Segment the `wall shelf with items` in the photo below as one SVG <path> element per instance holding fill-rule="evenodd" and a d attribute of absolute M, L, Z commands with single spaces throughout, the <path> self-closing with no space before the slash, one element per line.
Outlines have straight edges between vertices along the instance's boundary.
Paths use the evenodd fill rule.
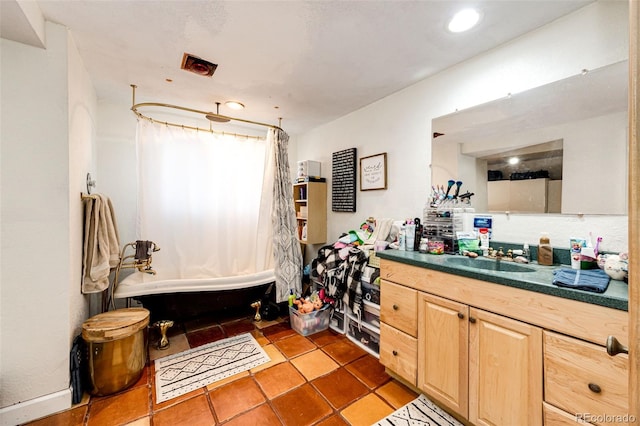
<path fill-rule="evenodd" d="M 311 244 L 317 244 L 326 242 L 327 226 L 327 197 L 326 182 L 302 182 L 293 184 L 293 195 L 296 217 L 298 238 L 302 243 Z"/>

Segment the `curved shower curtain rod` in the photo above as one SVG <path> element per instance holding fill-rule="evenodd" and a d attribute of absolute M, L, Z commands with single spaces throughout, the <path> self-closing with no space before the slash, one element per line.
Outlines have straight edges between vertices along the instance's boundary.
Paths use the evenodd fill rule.
<path fill-rule="evenodd" d="M 153 102 L 136 103 L 135 98 L 137 85 L 131 84 L 132 90 L 132 105 L 131 110 L 140 118 L 153 122 L 180 128 L 215 133 L 225 135 L 225 134 L 250 138 L 261 138 L 257 136 L 245 135 L 235 133 L 213 130 L 210 123 L 209 129 L 186 125 L 155 119 L 139 111 L 139 108 L 152 107 L 160 107 L 174 109 L 202 115 L 211 121 L 223 122 L 234 121 L 265 127 L 277 130 L 284 130 L 280 127 L 282 118 L 279 118 L 279 126 L 248 120 L 222 115 L 216 113 L 189 108 L 170 104 Z"/>

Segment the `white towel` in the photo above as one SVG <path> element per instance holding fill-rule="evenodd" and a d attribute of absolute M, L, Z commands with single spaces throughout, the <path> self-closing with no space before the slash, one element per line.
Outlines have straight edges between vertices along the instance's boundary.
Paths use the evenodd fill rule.
<path fill-rule="evenodd" d="M 374 231 L 370 236 L 364 243 L 368 245 L 374 245 L 376 241 L 384 241 L 388 238 L 391 227 L 393 220 L 386 218 L 382 218 L 384 219 L 377 220 Z"/>
<path fill-rule="evenodd" d="M 392 219 L 384 218 L 383 219 L 377 220 L 374 231 L 364 243 L 361 247 L 364 250 L 370 250 L 374 249 L 375 241 L 386 241 L 389 235 L 393 221 Z"/>
<path fill-rule="evenodd" d="M 108 288 L 110 270 L 119 264 L 119 237 L 114 213 L 111 201 L 108 197 L 100 194 L 95 194 L 85 199 L 84 249 L 83 258 L 82 293 L 95 293 L 100 292 Z"/>

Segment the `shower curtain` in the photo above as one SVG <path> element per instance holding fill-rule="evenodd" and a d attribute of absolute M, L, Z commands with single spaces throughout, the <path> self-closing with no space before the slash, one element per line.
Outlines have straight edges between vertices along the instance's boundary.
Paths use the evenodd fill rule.
<path fill-rule="evenodd" d="M 167 126 L 139 119 L 137 128 L 138 193 L 137 239 L 154 241 L 162 250 L 154 255 L 153 264 L 168 279 L 193 278 L 214 278 L 247 275 L 273 269 L 276 276 L 277 300 L 284 301 L 290 288 L 300 289 L 302 263 L 300 248 L 284 242 L 281 233 L 294 232 L 295 227 L 281 225 L 281 216 L 290 217 L 295 222 L 291 196 L 288 161 L 277 160 L 278 155 L 287 155 L 287 133 L 270 130 L 266 140 L 227 134 L 223 135 Z M 281 195 L 287 186 L 289 196 L 286 201 Z"/>
<path fill-rule="evenodd" d="M 272 215 L 274 234 L 274 251 L 276 258 L 275 274 L 276 274 L 277 301 L 281 302 L 287 299 L 290 290 L 301 295 L 302 265 L 302 254 L 300 244 L 297 238 L 297 224 L 295 216 L 295 208 L 293 203 L 288 156 L 288 136 L 284 131 L 271 129 L 268 137 L 273 141 L 269 145 L 275 151 L 267 157 L 274 159 L 275 167 L 269 168 L 275 172 L 273 188 L 274 207 L 272 211 Z"/>

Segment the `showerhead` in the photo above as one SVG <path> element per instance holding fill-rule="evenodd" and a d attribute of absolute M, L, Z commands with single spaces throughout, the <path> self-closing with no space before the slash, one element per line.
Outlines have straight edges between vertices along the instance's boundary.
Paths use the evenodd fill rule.
<path fill-rule="evenodd" d="M 219 110 L 220 102 L 216 102 L 216 112 L 215 114 L 211 113 L 206 114 L 205 117 L 209 120 L 214 122 L 225 123 L 230 121 L 230 119 L 219 115 Z"/>

